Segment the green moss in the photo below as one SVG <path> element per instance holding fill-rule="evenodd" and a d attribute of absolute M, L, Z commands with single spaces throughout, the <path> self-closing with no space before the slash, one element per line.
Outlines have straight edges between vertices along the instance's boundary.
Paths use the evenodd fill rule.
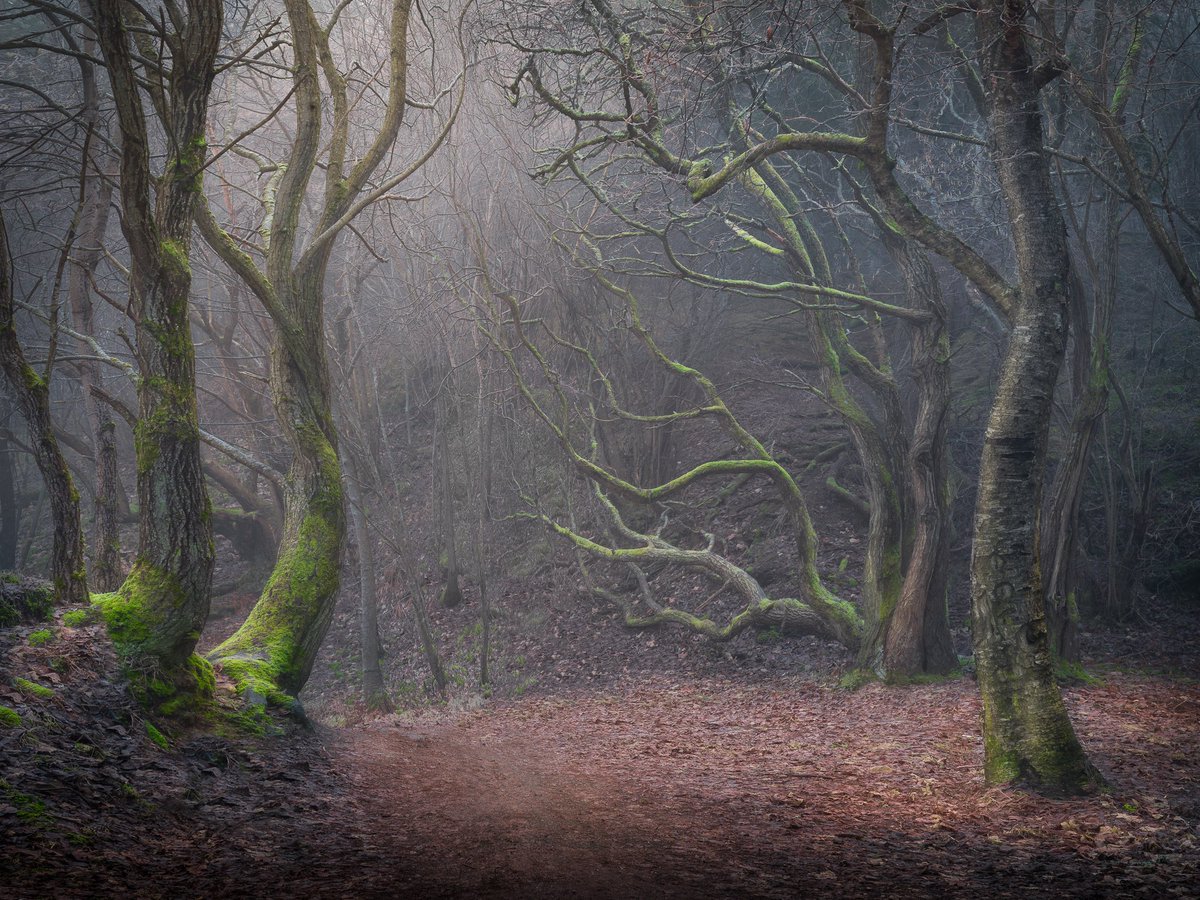
<path fill-rule="evenodd" d="M 878 676 L 872 670 L 858 668 L 851 671 L 842 676 L 838 682 L 838 687 L 845 690 L 851 691 L 855 691 L 869 684 L 879 682 Z"/>
<path fill-rule="evenodd" d="M 193 653 L 187 662 L 186 667 L 195 680 L 197 691 L 211 696 L 215 690 L 215 675 L 213 667 L 209 661 Z"/>
<path fill-rule="evenodd" d="M 162 658 L 169 657 L 173 647 L 161 646 L 157 631 L 162 624 L 163 614 L 160 610 L 180 608 L 184 602 L 183 589 L 176 577 L 143 560 L 138 560 L 121 588 L 113 593 L 92 595 L 92 602 L 100 612 L 120 653 L 127 657 L 144 655 Z"/>
<path fill-rule="evenodd" d="M 160 243 L 161 259 L 164 266 L 173 278 L 186 279 L 190 281 L 191 277 L 190 263 L 186 247 L 181 242 L 173 240 L 165 240 Z"/>
<path fill-rule="evenodd" d="M 21 724 L 21 717 L 16 711 L 6 706 L 0 706 L 0 727 L 9 728 L 19 727 Z"/>
<path fill-rule="evenodd" d="M 169 743 L 166 737 L 150 721 L 145 721 L 145 730 L 148 737 L 158 746 L 164 751 L 169 749 Z"/>
<path fill-rule="evenodd" d="M 40 827 L 45 826 L 49 821 L 44 802 L 33 796 L 22 793 L 13 788 L 5 779 L 0 779 L 0 792 L 8 803 L 15 807 L 19 819 L 28 824 Z"/>
<path fill-rule="evenodd" d="M 302 522 L 293 545 L 283 550 L 261 598 L 239 631 L 209 655 L 235 683 L 240 693 L 253 704 L 268 703 L 290 709 L 295 708 L 295 700 L 288 692 L 300 688 L 301 647 L 297 642 L 316 618 L 322 606 L 337 590 L 340 535 L 337 526 L 323 516 L 311 512 Z"/>
<path fill-rule="evenodd" d="M 28 637 L 28 642 L 30 646 L 37 647 L 43 646 L 53 640 L 54 636 L 53 630 L 45 629 L 41 629 L 31 633 Z"/>
<path fill-rule="evenodd" d="M 1018 754 L 1013 750 L 1005 750 L 1000 740 L 985 726 L 984 734 L 985 752 L 984 768 L 986 781 L 990 784 L 1005 784 L 1018 780 L 1021 775 L 1021 768 Z"/>
<path fill-rule="evenodd" d="M 4 573 L 0 586 L 0 627 L 7 627 L 24 622 L 38 622 L 47 620 L 53 612 L 54 588 L 50 583 L 34 578 L 23 577 L 15 573 Z"/>
<path fill-rule="evenodd" d="M 889 673 L 886 680 L 888 684 L 899 686 L 913 686 L 939 684 L 957 680 L 964 675 L 962 667 L 956 667 L 947 673 L 918 673 L 906 675 L 901 675 Z"/>
<path fill-rule="evenodd" d="M 42 699 L 52 698 L 55 692 L 51 689 L 23 678 L 14 678 L 14 685 L 24 693 Z"/>
<path fill-rule="evenodd" d="M 63 622 L 66 626 L 75 628 L 86 625 L 95 620 L 97 612 L 93 609 L 76 609 L 67 611 L 63 616 Z"/>
<path fill-rule="evenodd" d="M 1077 661 L 1067 661 L 1060 659 L 1055 659 L 1055 676 L 1060 682 L 1089 685 L 1098 685 L 1103 683 L 1102 679 L 1090 673 Z"/>

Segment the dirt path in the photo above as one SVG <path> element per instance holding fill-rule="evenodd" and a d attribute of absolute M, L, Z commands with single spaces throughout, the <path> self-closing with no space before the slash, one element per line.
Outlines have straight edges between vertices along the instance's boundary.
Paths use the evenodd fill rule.
<path fill-rule="evenodd" d="M 112 680 L 79 665 L 67 673 L 74 686 L 22 704 L 22 727 L 0 731 L 0 896 L 20 899 L 135 895 L 169 898 L 292 896 L 304 898 L 661 898 L 1200 896 L 1200 685 L 1161 678 L 1113 674 L 1102 684 L 1067 691 L 1073 719 L 1091 757 L 1112 787 L 1092 797 L 1055 800 L 982 784 L 976 686 L 969 680 L 897 690 L 874 684 L 851 694 L 822 682 L 775 678 L 754 682 L 648 679 L 605 689 L 492 702 L 471 713 L 431 712 L 418 723 L 398 719 L 246 743 L 198 734 L 165 752 L 143 735 L 134 700 Z M 0 687 L 9 704 L 25 695 Z M 36 668 L 19 651 L 22 672 Z"/>
<path fill-rule="evenodd" d="M 363 815 L 359 831 L 367 855 L 389 862 L 356 885 L 358 891 L 385 893 L 404 884 L 421 896 L 552 897 L 902 896 L 968 894 L 1118 896 L 1140 887 L 1160 896 L 1194 896 L 1200 881 L 1196 843 L 1200 695 L 1194 687 L 1166 694 L 1132 681 L 1074 692 L 1072 707 L 1095 757 L 1118 787 L 1113 794 L 1079 800 L 1047 800 L 985 787 L 978 781 L 977 703 L 967 683 L 895 692 L 873 687 L 852 695 L 809 685 L 780 690 L 701 685 L 609 695 L 530 700 L 473 714 L 456 723 L 421 727 L 400 723 L 346 731 L 330 749 L 352 784 Z"/>

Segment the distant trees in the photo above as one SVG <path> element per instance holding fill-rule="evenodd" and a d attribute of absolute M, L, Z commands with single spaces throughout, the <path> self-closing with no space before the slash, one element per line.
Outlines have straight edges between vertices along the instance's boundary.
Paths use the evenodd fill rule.
<path fill-rule="evenodd" d="M 919 209 L 898 178 L 889 135 L 907 84 L 899 79 L 904 51 L 931 32 L 946 30 L 966 8 L 933 8 L 910 24 L 878 18 L 866 2 L 831 3 L 820 27 L 764 8 L 730 21 L 692 6 L 655 5 L 652 15 L 595 0 L 549 29 L 514 30 L 508 41 L 525 55 L 513 92 L 526 82 L 540 106 L 573 122 L 576 133 L 552 157 L 547 173 L 568 169 L 599 199 L 611 197 L 591 173 L 614 171 L 606 147 L 627 158 L 630 148 L 700 202 L 737 183 L 756 204 L 751 215 L 725 210 L 723 220 L 740 240 L 789 264 L 789 283 L 715 277 L 683 263 L 669 232 L 686 228 L 679 217 L 663 226 L 646 225 L 644 215 L 608 204 L 624 228 L 656 237 L 681 277 L 786 298 L 807 311 L 812 355 L 820 365 L 823 396 L 844 418 L 862 462 L 872 518 L 867 563 L 868 633 L 877 632 L 882 663 L 897 673 L 923 668 L 945 641 L 924 628 L 927 612 L 944 610 L 944 598 L 927 595 L 946 532 L 936 524 L 944 519 L 939 419 L 945 413 L 948 349 L 936 283 L 915 245 L 942 256 L 983 292 L 1014 327 L 985 438 L 976 511 L 972 579 L 975 641 L 985 713 L 989 776 L 996 780 L 1024 779 L 1056 789 L 1078 790 L 1091 778 L 1054 683 L 1037 559 L 1038 521 L 1052 403 L 1065 344 L 1070 261 L 1041 124 L 1039 92 L 1051 80 L 1029 53 L 1025 3 L 996 2 L 973 8 L 979 54 L 961 61 L 987 123 L 998 187 L 1004 195 L 1018 280 L 1015 285 L 953 230 Z M 910 306 L 900 307 L 836 288 L 827 254 L 798 197 L 813 190 L 831 154 L 848 161 L 832 165 L 873 219 L 904 275 Z M 914 372 L 925 384 L 912 457 L 895 386 L 880 315 L 898 316 L 914 324 L 923 359 Z M 832 119 L 831 93 L 863 121 L 862 136 L 811 128 Z M 846 314 L 867 322 L 874 345 L 865 353 L 851 343 Z M 847 34 L 859 36 L 874 52 L 857 54 L 858 76 L 838 73 L 847 63 Z M 783 94 L 772 82 L 809 72 L 824 84 Z M 872 403 L 865 407 L 843 381 L 843 367 L 853 372 Z M 693 83 L 711 83 L 711 99 L 672 79 L 672 69 Z M 613 73 L 603 83 L 581 75 L 599 66 Z M 916 507 L 920 542 L 903 516 Z M 668 114 L 684 97 L 688 117 Z"/>
<path fill-rule="evenodd" d="M 515 98 L 527 87 L 546 115 L 564 117 L 575 129 L 567 143 L 547 152 L 546 178 L 570 173 L 611 212 L 615 241 L 639 234 L 666 257 L 665 272 L 709 288 L 786 305 L 802 317 L 810 356 L 816 363 L 820 383 L 810 386 L 843 421 L 861 463 L 869 522 L 863 589 L 865 627 L 859 659 L 862 666 L 895 676 L 947 671 L 956 664 L 949 637 L 942 572 L 949 532 L 944 448 L 948 350 L 939 279 L 902 232 L 859 193 L 864 208 L 883 230 L 888 247 L 898 254 L 907 305 L 886 302 L 869 295 L 859 278 L 850 290 L 838 287 L 833 253 L 851 248 L 846 234 L 823 200 L 810 201 L 816 183 L 797 157 L 807 151 L 876 157 L 884 153 L 881 121 L 857 90 L 831 66 L 803 56 L 801 27 L 790 28 L 777 49 L 764 45 L 752 29 L 771 27 L 769 11 L 755 8 L 750 16 L 661 3 L 650 16 L 599 0 L 578 8 L 511 17 L 527 26 L 510 30 L 506 40 L 525 56 L 512 90 Z M 825 111 L 830 103 L 792 58 L 805 59 L 850 99 L 851 116 L 866 118 L 869 137 L 795 131 L 788 122 L 807 112 L 805 99 Z M 887 335 L 888 318 L 911 326 L 921 356 L 911 367 L 922 398 L 917 422 L 907 422 Z M 648 202 L 623 184 L 631 179 L 678 180 L 695 202 L 728 198 L 700 215 Z M 724 153 L 725 166 L 714 172 L 710 157 Z M 843 169 L 831 179 L 848 178 L 851 191 L 859 187 Z M 791 95 L 773 84 L 785 80 L 793 85 Z M 753 59 L 734 51 L 739 45 L 753 50 Z M 842 485 L 831 486 L 854 502 Z"/>

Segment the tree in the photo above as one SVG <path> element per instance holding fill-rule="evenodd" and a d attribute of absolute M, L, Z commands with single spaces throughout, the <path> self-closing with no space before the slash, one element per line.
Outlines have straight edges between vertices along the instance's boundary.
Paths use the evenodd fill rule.
<path fill-rule="evenodd" d="M 240 152 L 270 176 L 262 199 L 265 220 L 258 260 L 217 221 L 212 204 L 204 206 L 198 222 L 208 246 L 244 281 L 272 319 L 275 330 L 271 350 L 271 389 L 276 415 L 293 453 L 284 486 L 284 522 L 277 561 L 259 600 L 239 630 L 209 655 L 245 692 L 294 709 L 294 698 L 307 679 L 330 621 L 338 585 L 345 530 L 344 505 L 324 328 L 325 280 L 337 238 L 362 210 L 383 198 L 419 170 L 445 138 L 461 98 L 462 85 L 436 136 L 404 171 L 372 180 L 394 149 L 409 107 L 410 0 L 394 0 L 388 12 L 383 107 L 371 111 L 372 125 L 359 134 L 352 110 L 363 98 L 375 96 L 375 84 L 364 85 L 351 103 L 351 78 L 339 68 L 332 35 L 347 8 L 339 7 L 324 27 L 305 0 L 286 0 L 284 5 L 291 36 L 291 89 L 268 118 L 293 97 L 295 123 L 285 160 L 276 162 L 243 146 Z M 300 226 L 318 170 L 324 170 L 324 188 L 314 206 L 319 210 L 307 229 Z M 328 135 L 322 137 L 327 115 L 331 123 Z M 329 94 L 321 92 L 322 76 Z"/>
<path fill-rule="evenodd" d="M 571 174 L 615 215 L 618 241 L 637 231 L 657 242 L 675 275 L 717 290 L 786 303 L 803 316 L 809 352 L 821 379 L 814 388 L 843 422 L 862 465 L 865 504 L 832 478 L 829 486 L 869 514 L 862 604 L 866 626 L 859 664 L 889 677 L 950 670 L 956 664 L 946 619 L 943 565 L 949 535 L 944 432 L 949 356 L 938 277 L 898 228 L 877 213 L 859 190 L 860 201 L 881 230 L 888 250 L 899 256 L 907 306 L 880 302 L 861 283 L 856 290 L 842 290 L 817 216 L 827 219 L 836 242 L 851 245 L 837 217 L 801 198 L 813 195 L 814 182 L 795 156 L 806 151 L 860 154 L 879 140 L 834 133 L 801 135 L 788 124 L 790 116 L 812 117 L 811 105 L 828 103 L 800 81 L 793 97 L 771 86 L 808 68 L 824 75 L 850 103 L 851 114 L 878 128 L 861 95 L 825 61 L 819 65 L 798 46 L 758 47 L 753 58 L 735 49 L 760 43 L 752 29 L 767 30 L 768 10 L 755 8 L 749 16 L 721 11 L 709 16 L 686 4 L 657 3 L 650 18 L 637 9 L 595 0 L 570 13 L 555 9 L 556 20 L 539 13 L 505 38 L 527 57 L 511 87 L 515 98 L 526 83 L 541 111 L 569 120 L 575 130 L 566 143 L 550 151 L 542 175 Z M 709 215 L 732 233 L 733 245 L 720 247 L 698 241 L 702 220 L 667 207 L 662 225 L 650 221 L 645 191 L 621 190 L 620 180 L 638 177 L 682 179 L 694 203 L 729 198 Z M 906 423 L 897 375 L 889 354 L 884 320 L 890 317 L 911 326 L 920 355 L 911 368 L 921 395 L 919 422 Z M 758 253 L 787 280 L 775 283 L 757 272 L 722 275 L 713 264 L 737 251 Z M 715 135 L 728 163 L 716 174 L 697 145 Z M 631 148 L 644 170 L 629 171 Z M 664 113 L 674 103 L 685 111 L 681 116 Z M 764 139 L 765 128 L 777 129 L 775 139 Z M 857 346 L 851 328 L 857 329 L 865 346 Z"/>
<path fill-rule="evenodd" d="M 125 16 L 134 14 L 118 0 L 96 0 L 95 32 L 108 70 L 121 138 L 120 170 L 121 226 L 130 252 L 130 310 L 134 319 L 138 370 L 138 415 L 135 434 L 138 478 L 139 528 L 138 551 L 132 570 L 117 592 L 96 597 L 115 641 L 127 658 L 145 660 L 178 676 L 184 688 L 207 682 L 204 664 L 192 654 L 208 612 L 213 561 L 210 505 L 203 479 L 195 385 L 194 348 L 190 331 L 189 301 L 192 279 L 190 260 L 193 222 L 207 154 L 206 119 L 223 19 L 222 0 L 189 0 L 184 10 L 172 7 L 158 35 L 167 51 L 161 59 L 141 20 L 132 28 Z M 166 138 L 167 156 L 161 175 L 153 173 L 150 126 L 142 98 L 143 83 L 150 84 L 149 95 Z M 139 77 L 138 63 L 149 68 Z"/>
<path fill-rule="evenodd" d="M 50 414 L 49 370 L 40 376 L 28 362 L 17 335 L 14 314 L 15 304 L 12 262 L 4 216 L 0 212 L 0 365 L 28 428 L 36 460 L 49 494 L 54 531 L 51 571 L 56 596 L 60 603 L 87 603 L 88 596 L 78 495 L 56 437 Z M 10 491 L 4 502 L 6 509 L 12 509 L 13 503 Z"/>

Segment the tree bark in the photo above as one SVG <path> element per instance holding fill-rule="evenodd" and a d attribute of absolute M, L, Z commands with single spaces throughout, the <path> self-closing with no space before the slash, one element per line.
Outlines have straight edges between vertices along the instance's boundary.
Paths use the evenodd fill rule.
<path fill-rule="evenodd" d="M 943 673 L 951 671 L 957 663 L 948 623 L 946 602 L 950 503 L 946 453 L 947 412 L 950 400 L 950 343 L 946 322 L 947 312 L 936 273 L 925 252 L 912 241 L 887 232 L 884 239 L 903 276 L 911 307 L 930 311 L 930 322 L 912 328 L 912 351 L 914 378 L 918 392 L 917 409 L 908 450 L 906 485 L 909 493 L 912 540 L 902 586 L 884 638 L 884 668 L 889 676 L 908 676 L 920 673 Z"/>
<path fill-rule="evenodd" d="M 193 346 L 189 327 L 190 251 L 195 208 L 206 154 L 205 127 L 215 59 L 221 37 L 223 5 L 219 0 L 188 0 L 186 20 L 173 37 L 170 77 L 164 89 L 149 92 L 168 135 L 169 154 L 161 178 L 151 174 L 148 127 L 122 3 L 117 0 L 96 0 L 96 32 L 109 72 L 121 136 L 121 223 L 131 254 L 130 290 L 140 377 L 138 388 L 139 416 L 135 432 L 139 509 L 138 553 L 129 576 L 117 591 L 97 598 L 113 636 L 124 656 L 150 659 L 166 669 L 183 674 L 208 613 L 214 555 L 209 504 L 201 464 Z M 197 672 L 198 661 L 192 660 L 188 671 Z"/>
<path fill-rule="evenodd" d="M 1043 789 L 1070 793 L 1086 789 L 1096 778 L 1074 733 L 1054 677 L 1045 619 L 1038 532 L 1048 437 L 1055 387 L 1066 345 L 1070 269 L 1065 228 L 1050 181 L 1036 81 L 1023 27 L 1028 5 L 1017 0 L 994 0 L 979 8 L 976 21 L 992 136 L 991 152 L 1005 199 L 1015 245 L 1020 295 L 983 446 L 971 566 L 972 613 L 979 685 L 982 696 L 986 778 L 991 782 L 1021 781 Z"/>
<path fill-rule="evenodd" d="M 0 571 L 15 570 L 18 544 L 18 525 L 13 467 L 13 450 L 6 435 L 0 433 Z M 7 408 L 7 402 L 0 404 L 0 410 Z"/>
<path fill-rule="evenodd" d="M 376 571 L 373 541 L 358 484 L 358 469 L 351 452 L 345 455 L 347 471 L 346 489 L 357 552 L 360 581 L 360 627 L 362 683 L 363 701 L 368 709 L 389 712 L 393 708 L 385 688 L 381 666 L 381 649 L 378 625 L 378 604 Z"/>
<path fill-rule="evenodd" d="M 121 583 L 124 576 L 120 553 L 120 521 L 129 504 L 119 477 L 115 423 L 108 407 L 94 392 L 103 385 L 98 364 L 90 359 L 77 363 L 88 424 L 92 437 L 95 486 L 91 549 L 90 583 L 101 592 L 114 591 Z M 80 234 L 72 258 L 67 293 L 75 329 L 85 335 L 95 336 L 94 311 L 88 283 L 104 255 L 103 241 L 108 223 L 113 188 L 111 179 L 96 177 L 86 180 L 80 218 Z M 84 120 L 90 128 L 102 128 L 94 63 L 81 59 L 79 63 L 83 82 Z M 89 53 L 96 53 L 96 39 L 88 33 L 81 43 Z M 94 15 L 91 3 L 85 3 L 84 8 Z"/>
<path fill-rule="evenodd" d="M 65 459 L 58 445 L 50 415 L 48 382 L 27 362 L 16 332 L 14 317 L 14 291 L 12 262 L 4 217 L 0 213 L 0 363 L 29 431 L 30 442 L 50 500 L 54 531 L 51 565 L 51 576 L 58 602 L 66 604 L 87 604 L 88 598 L 78 497 Z"/>

